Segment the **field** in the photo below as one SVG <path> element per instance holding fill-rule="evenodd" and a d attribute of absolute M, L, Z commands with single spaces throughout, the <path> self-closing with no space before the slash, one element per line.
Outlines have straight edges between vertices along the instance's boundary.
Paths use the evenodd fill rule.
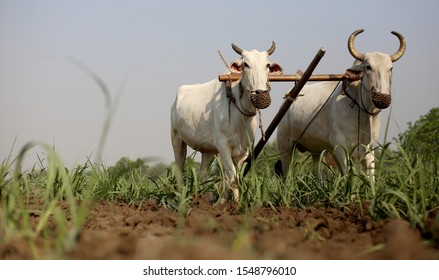
<path fill-rule="evenodd" d="M 191 157 L 188 161 L 182 183 L 178 184 L 173 166 L 149 165 L 141 160 L 121 159 L 115 166 L 107 167 L 103 164 L 89 162 L 71 169 L 66 168 L 51 147 L 43 146 L 47 151 L 47 159 L 41 161 L 40 166 L 29 171 L 20 171 L 22 158 L 35 144 L 31 143 L 24 147 L 18 157 L 6 159 L 1 166 L 0 173 L 1 204 L 0 211 L 0 259 L 439 259 L 439 174 L 436 163 L 426 162 L 401 150 L 393 151 L 385 147 L 376 154 L 378 163 L 375 183 L 352 161 L 348 173 L 344 175 L 322 159 L 322 175 L 312 176 L 310 159 L 304 155 L 296 161 L 289 176 L 284 180 L 276 176 L 272 170 L 276 158 L 265 150 L 247 176 L 238 176 L 241 193 L 239 202 L 212 203 L 207 202 L 207 193 L 212 192 L 216 198 L 220 197 L 219 186 L 223 180 L 221 171 L 200 182 L 196 172 L 198 165 Z"/>

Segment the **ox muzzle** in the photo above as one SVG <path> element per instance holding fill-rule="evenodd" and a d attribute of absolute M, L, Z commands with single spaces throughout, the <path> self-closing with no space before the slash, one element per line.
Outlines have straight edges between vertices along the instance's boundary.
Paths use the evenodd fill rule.
<path fill-rule="evenodd" d="M 252 103 L 256 108 L 260 109 L 264 109 L 268 107 L 271 103 L 271 98 L 270 93 L 271 92 L 259 90 L 251 92 L 250 97 L 250 99 Z"/>
<path fill-rule="evenodd" d="M 379 109 L 385 109 L 389 107 L 391 103 L 391 95 L 389 94 L 380 93 L 373 91 L 372 92 L 372 101 L 375 106 Z"/>

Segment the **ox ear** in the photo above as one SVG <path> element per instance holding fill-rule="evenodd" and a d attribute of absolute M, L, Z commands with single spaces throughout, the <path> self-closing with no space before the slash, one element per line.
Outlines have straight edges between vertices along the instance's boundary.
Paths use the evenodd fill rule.
<path fill-rule="evenodd" d="M 282 75 L 283 73 L 283 69 L 280 65 L 276 63 L 273 63 L 269 66 L 270 74 L 277 75 Z"/>
<path fill-rule="evenodd" d="M 365 74 L 364 66 L 361 64 L 354 64 L 354 65 L 347 69 L 345 73 L 348 77 L 351 77 L 357 79 L 361 79 Z M 356 80 L 354 83 L 357 82 Z"/>
<path fill-rule="evenodd" d="M 236 60 L 232 61 L 231 67 L 230 67 L 233 73 L 234 72 L 238 73 L 242 72 L 242 64 L 240 59 L 234 59 Z"/>
<path fill-rule="evenodd" d="M 356 75 L 361 75 L 362 72 L 364 72 L 364 65 L 363 67 L 362 63 L 358 64 L 355 63 L 354 65 L 347 69 L 347 72 L 351 72 L 349 73 Z"/>

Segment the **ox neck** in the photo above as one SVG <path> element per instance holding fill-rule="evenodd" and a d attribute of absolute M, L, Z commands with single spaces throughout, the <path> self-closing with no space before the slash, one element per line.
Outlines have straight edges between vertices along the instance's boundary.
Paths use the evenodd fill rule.
<path fill-rule="evenodd" d="M 230 107 L 231 103 L 235 104 L 236 109 L 243 115 L 247 117 L 253 117 L 257 114 L 257 110 L 251 102 L 249 97 L 250 93 L 246 91 L 245 87 L 242 84 L 242 80 L 238 81 L 239 93 L 235 90 L 237 84 L 233 85 L 229 79 L 226 83 L 226 96 L 229 100 L 229 116 L 230 114 Z"/>
<path fill-rule="evenodd" d="M 360 81 L 352 83 L 348 83 L 347 81 L 343 81 L 343 85 L 342 86 L 343 90 L 343 94 L 351 100 L 350 107 L 353 108 L 357 107 L 361 111 L 366 114 L 370 116 L 377 116 L 382 110 L 377 108 L 373 105 L 371 97 L 372 95 L 370 91 L 365 87 L 363 77 Z"/>
<path fill-rule="evenodd" d="M 364 100 L 363 95 L 371 95 L 368 89 L 363 85 L 363 78 L 358 83 L 352 83 L 346 87 L 345 82 L 347 81 L 343 81 L 342 90 L 342 94 L 351 100 L 350 107 L 354 110 L 352 114 L 356 115 L 357 137 L 357 149 L 358 157 L 360 157 L 360 143 L 365 144 L 370 143 L 374 140 L 376 140 L 375 137 L 374 127 L 379 127 L 380 118 L 379 114 L 382 110 L 373 106 L 371 100 Z"/>

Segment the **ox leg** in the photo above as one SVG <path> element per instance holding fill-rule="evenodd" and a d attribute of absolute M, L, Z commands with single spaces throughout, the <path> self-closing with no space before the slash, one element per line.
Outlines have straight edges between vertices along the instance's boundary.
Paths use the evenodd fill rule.
<path fill-rule="evenodd" d="M 313 172 L 314 176 L 319 177 L 320 180 L 322 180 L 322 175 L 319 169 L 320 169 L 320 154 L 318 153 L 314 153 L 312 154 L 313 166 Z"/>
<path fill-rule="evenodd" d="M 202 153 L 202 157 L 201 162 L 198 173 L 199 179 L 202 183 L 209 173 L 209 168 L 214 158 L 215 154 L 207 153 Z M 208 201 L 211 203 L 215 202 L 214 201 L 213 194 L 214 193 L 210 192 L 206 195 L 208 196 Z"/>
<path fill-rule="evenodd" d="M 289 143 L 285 143 L 282 141 L 278 141 L 278 148 L 280 155 L 280 159 L 281 165 L 280 167 L 278 163 L 276 163 L 277 167 L 276 168 L 281 170 L 282 175 L 285 179 L 287 177 L 291 162 L 293 154 L 293 152 L 297 152 L 291 148 L 293 145 Z M 278 174 L 279 170 L 277 170 Z"/>
<path fill-rule="evenodd" d="M 282 174 L 285 179 L 288 175 L 288 173 L 290 166 L 292 158 L 292 153 L 294 153 L 290 150 L 281 154 L 280 157 L 282 170 Z"/>
<path fill-rule="evenodd" d="M 326 165 L 322 164 L 323 156 L 322 158 L 324 152 L 320 153 L 314 153 L 312 154 L 313 166 L 313 173 L 316 178 L 318 178 L 319 182 L 323 185 L 328 174 L 325 171 L 325 166 Z"/>
<path fill-rule="evenodd" d="M 375 175 L 374 177 L 375 169 L 375 158 L 374 153 L 373 151 L 369 151 L 365 156 L 364 161 L 364 167 L 371 180 L 374 182 L 375 180 Z"/>
<path fill-rule="evenodd" d="M 239 189 L 235 179 L 236 174 L 236 170 L 232 160 L 230 160 L 230 165 L 228 162 L 227 166 L 229 167 L 224 167 L 226 175 L 226 181 L 227 185 L 226 190 L 226 195 L 225 193 L 227 200 L 232 194 L 233 196 L 234 201 L 239 201 Z M 231 190 L 231 195 L 230 193 Z"/>
<path fill-rule="evenodd" d="M 187 147 L 186 143 L 185 143 L 173 133 L 172 134 L 172 142 L 174 153 L 175 160 L 177 168 L 177 179 L 179 183 L 181 183 L 183 171 L 184 169 L 184 164 L 187 152 Z"/>
<path fill-rule="evenodd" d="M 230 191 L 232 192 L 234 200 L 237 201 L 239 200 L 239 191 L 237 186 L 235 182 L 236 171 L 231 154 L 230 150 L 226 147 L 227 148 L 219 149 L 220 159 L 221 157 L 221 163 L 223 167 L 226 178 L 225 182 L 226 186 L 224 192 L 225 190 L 225 197 L 227 200 L 230 196 Z"/>
<path fill-rule="evenodd" d="M 201 165 L 200 163 L 200 165 L 198 174 L 200 179 L 202 180 L 206 177 L 209 172 L 209 168 L 214 158 L 215 154 L 209 153 L 202 153 Z"/>
<path fill-rule="evenodd" d="M 335 156 L 340 165 L 342 174 L 346 174 L 347 168 L 347 159 L 346 150 L 339 146 L 335 148 L 334 153 Z"/>

